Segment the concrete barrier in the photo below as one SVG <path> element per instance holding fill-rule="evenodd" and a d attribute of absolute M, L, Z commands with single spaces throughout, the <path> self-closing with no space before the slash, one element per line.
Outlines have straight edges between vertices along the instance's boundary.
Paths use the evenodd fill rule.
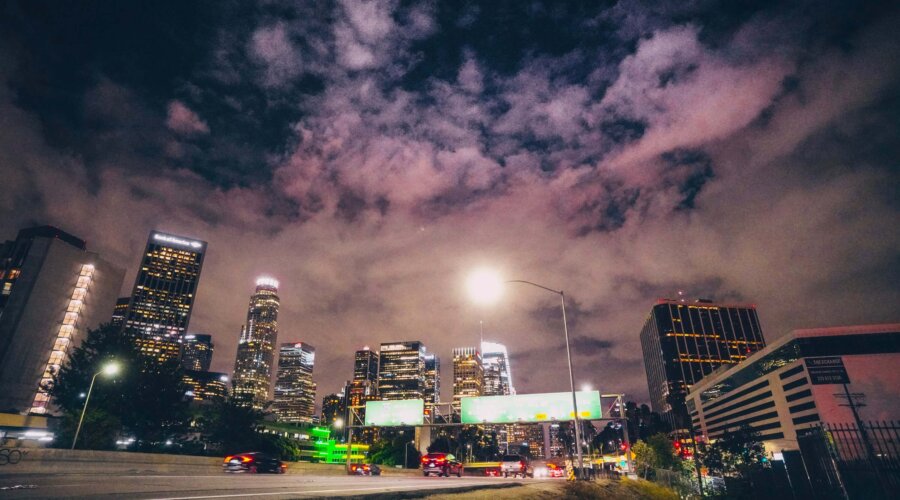
<path fill-rule="evenodd" d="M 118 475 L 144 474 L 199 475 L 217 474 L 222 472 L 222 457 L 212 457 L 111 451 L 48 449 L 35 448 L 22 451 L 26 452 L 19 463 L 0 466 L 0 476 L 35 474 L 95 474 Z M 301 462 L 288 462 L 287 474 L 326 476 L 336 476 L 346 474 L 344 465 Z M 415 469 L 395 469 L 384 466 L 381 473 L 386 476 L 413 476 L 420 473 Z"/>

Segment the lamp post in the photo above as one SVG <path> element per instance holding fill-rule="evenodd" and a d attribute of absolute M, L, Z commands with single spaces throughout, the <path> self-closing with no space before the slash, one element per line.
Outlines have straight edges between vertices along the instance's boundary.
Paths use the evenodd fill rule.
<path fill-rule="evenodd" d="M 569 341 L 565 304 L 565 296 L 563 290 L 556 290 L 533 282 L 522 280 L 510 280 L 502 281 L 497 273 L 484 269 L 472 273 L 468 281 L 468 289 L 473 299 L 483 303 L 496 302 L 502 294 L 504 283 L 519 283 L 533 286 L 560 296 L 567 359 L 574 414 L 575 440 L 579 472 L 583 467 L 583 458 L 582 454 L 580 420 L 578 416 L 578 412 L 571 355 Z"/>
<path fill-rule="evenodd" d="M 86 411 L 92 391 L 93 386 L 97 376 L 103 374 L 109 376 L 114 376 L 119 372 L 120 366 L 117 362 L 112 361 L 104 365 L 102 369 L 93 375 L 85 400 L 79 421 L 73 441 L 71 449 L 75 449 Z"/>

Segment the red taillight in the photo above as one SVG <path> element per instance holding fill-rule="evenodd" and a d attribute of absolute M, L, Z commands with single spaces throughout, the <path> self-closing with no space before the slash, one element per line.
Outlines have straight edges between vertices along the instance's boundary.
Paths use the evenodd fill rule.
<path fill-rule="evenodd" d="M 370 469 L 371 468 L 367 465 L 366 465 L 362 468 L 366 471 L 369 471 Z"/>
<path fill-rule="evenodd" d="M 520 461 L 520 467 L 521 469 L 525 469 L 526 465 L 524 461 Z"/>
<path fill-rule="evenodd" d="M 422 459 L 421 460 L 423 464 L 428 462 L 429 460 L 430 459 L 426 456 L 427 457 L 422 457 Z"/>
<path fill-rule="evenodd" d="M 253 460 L 251 457 L 247 456 L 241 456 L 240 458 L 243 463 L 245 463 L 253 461 Z"/>
<path fill-rule="evenodd" d="M 445 462 L 445 458 L 438 458 L 436 461 L 436 462 L 441 463 Z"/>
<path fill-rule="evenodd" d="M 231 456 L 227 456 L 224 458 L 224 462 L 228 462 L 235 457 Z"/>

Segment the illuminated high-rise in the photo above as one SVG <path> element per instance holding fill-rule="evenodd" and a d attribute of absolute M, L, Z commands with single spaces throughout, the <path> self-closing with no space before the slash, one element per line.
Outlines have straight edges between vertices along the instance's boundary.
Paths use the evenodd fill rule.
<path fill-rule="evenodd" d="M 438 356 L 434 354 L 427 354 L 425 357 L 425 371 L 424 375 L 425 385 L 424 391 L 425 407 L 429 412 L 433 411 L 434 405 L 440 403 L 440 360 Z"/>
<path fill-rule="evenodd" d="M 347 406 L 358 415 L 359 419 L 364 421 L 366 401 L 378 400 L 378 381 L 379 353 L 366 346 L 364 348 L 355 352 L 353 379 L 347 384 L 345 389 Z"/>
<path fill-rule="evenodd" d="M 107 322 L 123 280 L 124 270 L 105 261 L 97 253 L 87 251 L 85 242 L 55 227 L 43 226 L 19 230 L 16 240 L 0 244 L 0 412 L 30 413 L 45 414 L 54 412 L 46 386 L 52 383 L 53 376 L 65 361 L 73 345 L 80 343 L 88 330 Z"/>
<path fill-rule="evenodd" d="M 424 399 L 425 389 L 425 345 L 420 341 L 404 341 L 402 342 L 391 342 L 381 344 L 380 353 L 378 386 L 378 396 L 383 400 Z"/>
<path fill-rule="evenodd" d="M 313 373 L 315 358 L 315 348 L 307 343 L 281 343 L 278 364 L 278 368 L 274 394 L 274 412 L 278 421 L 292 423 L 312 423 L 315 412 L 315 406 L 316 384 L 313 379 Z"/>
<path fill-rule="evenodd" d="M 183 375 L 183 380 L 188 390 L 186 396 L 190 399 L 192 403 L 208 404 L 224 400 L 228 394 L 228 378 L 226 374 L 222 373 L 206 371 L 201 371 L 186 369 Z"/>
<path fill-rule="evenodd" d="M 367 345 L 362 349 L 355 352 L 353 381 L 368 381 L 374 384 L 377 383 L 379 361 L 378 357 L 379 353 L 375 351 L 371 351 Z"/>
<path fill-rule="evenodd" d="M 233 392 L 235 400 L 242 404 L 261 410 L 270 398 L 270 390 L 272 378 L 278 327 L 277 320 L 280 301 L 278 294 L 278 282 L 272 278 L 262 277 L 257 280 L 255 292 L 250 299 L 246 323 L 242 328 L 238 346 L 233 379 Z"/>
<path fill-rule="evenodd" d="M 483 395 L 490 396 L 516 394 L 512 381 L 510 363 L 508 353 L 506 347 L 502 344 L 491 342 L 481 342 L 482 354 L 482 360 L 484 371 L 484 382 Z"/>
<path fill-rule="evenodd" d="M 652 410 L 664 416 L 674 427 L 683 427 L 687 425 L 686 395 L 692 386 L 722 365 L 733 365 L 739 363 L 755 352 L 766 347 L 756 310 L 754 305 L 719 304 L 706 300 L 699 300 L 695 302 L 661 299 L 653 306 L 640 335 Z"/>
<path fill-rule="evenodd" d="M 134 338 L 142 353 L 161 361 L 180 357 L 181 344 L 186 333 L 195 301 L 207 243 L 202 241 L 151 230 L 140 264 L 123 324 L 123 332 Z"/>
<path fill-rule="evenodd" d="M 325 396 L 322 401 L 321 424 L 327 426 L 333 426 L 337 420 L 344 421 L 346 414 L 346 399 L 343 393 L 334 393 Z"/>
<path fill-rule="evenodd" d="M 211 335 L 205 334 L 187 334 L 184 338 L 182 349 L 182 357 L 181 359 L 183 368 L 187 370 L 204 371 L 208 371 L 210 367 L 214 350 L 214 345 L 211 339 Z"/>
<path fill-rule="evenodd" d="M 481 355 L 479 349 L 472 347 L 462 347 L 452 349 L 453 359 L 453 405 L 455 413 L 459 414 L 460 408 L 460 400 L 462 397 L 479 396 L 483 395 L 484 373 Z"/>

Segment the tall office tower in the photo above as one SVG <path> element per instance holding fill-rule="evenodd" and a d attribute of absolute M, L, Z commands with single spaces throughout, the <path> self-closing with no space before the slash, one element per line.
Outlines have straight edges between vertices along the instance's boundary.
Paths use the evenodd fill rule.
<path fill-rule="evenodd" d="M 363 349 L 356 351 L 355 355 L 353 381 L 360 381 L 364 380 L 376 384 L 378 375 L 379 353 L 371 351 L 367 345 Z"/>
<path fill-rule="evenodd" d="M 55 227 L 43 226 L 20 230 L 15 241 L 7 241 L 0 246 L 0 412 L 47 414 L 53 412 L 45 386 L 51 383 L 53 375 L 65 361 L 72 346 L 80 343 L 88 330 L 108 321 L 124 277 L 124 270 L 105 261 L 97 253 L 87 251 L 85 242 Z"/>
<path fill-rule="evenodd" d="M 180 357 L 180 347 L 187 330 L 195 300 L 207 243 L 201 241 L 155 231 L 151 231 L 135 281 L 122 331 L 134 338 L 142 353 L 161 361 Z"/>
<path fill-rule="evenodd" d="M 322 417 L 320 421 L 322 425 L 331 426 L 339 419 L 343 422 L 346 413 L 345 398 L 343 394 L 334 393 L 325 396 L 322 401 Z"/>
<path fill-rule="evenodd" d="M 425 409 L 432 414 L 434 405 L 440 403 L 440 358 L 434 354 L 427 354 L 425 357 L 425 386 L 424 391 Z"/>
<path fill-rule="evenodd" d="M 482 361 L 484 369 L 484 385 L 483 394 L 488 396 L 499 395 L 510 395 L 515 393 L 512 381 L 510 365 L 508 353 L 506 347 L 502 344 L 491 342 L 481 342 L 482 354 Z"/>
<path fill-rule="evenodd" d="M 235 400 L 239 403 L 261 410 L 269 399 L 277 336 L 277 319 L 280 302 L 277 294 L 278 282 L 272 278 L 262 277 L 257 280 L 255 292 L 250 299 L 246 325 L 242 326 L 238 347 L 233 378 L 233 392 Z"/>
<path fill-rule="evenodd" d="M 640 335 L 652 409 L 660 414 L 676 428 L 685 428 L 688 424 L 685 397 L 691 386 L 720 366 L 739 363 L 753 353 L 766 346 L 754 305 L 718 304 L 708 300 L 699 300 L 689 303 L 679 300 L 660 299 L 653 307 L 644 325 Z"/>
<path fill-rule="evenodd" d="M 117 299 L 110 321 L 110 324 L 116 327 L 121 328 L 124 323 L 131 297 L 121 297 Z"/>
<path fill-rule="evenodd" d="M 205 371 L 209 370 L 214 350 L 214 345 L 211 339 L 211 335 L 205 334 L 188 334 L 184 336 L 184 341 L 182 347 L 182 365 L 185 370 Z"/>
<path fill-rule="evenodd" d="M 479 396 L 483 395 L 484 373 L 480 351 L 474 347 L 453 348 L 453 400 L 452 404 L 456 414 L 459 414 L 460 408 L 460 398 L 470 396 Z"/>
<path fill-rule="evenodd" d="M 380 354 L 378 388 L 378 395 L 383 400 L 424 399 L 425 383 L 424 379 L 425 365 L 425 347 L 421 341 L 404 341 L 402 342 L 391 342 L 381 344 Z"/>
<path fill-rule="evenodd" d="M 299 342 L 281 344 L 274 395 L 274 411 L 279 422 L 297 423 L 301 422 L 312 423 L 315 415 L 315 405 L 316 385 L 313 379 L 313 372 L 315 357 L 315 348 L 307 343 Z"/>

